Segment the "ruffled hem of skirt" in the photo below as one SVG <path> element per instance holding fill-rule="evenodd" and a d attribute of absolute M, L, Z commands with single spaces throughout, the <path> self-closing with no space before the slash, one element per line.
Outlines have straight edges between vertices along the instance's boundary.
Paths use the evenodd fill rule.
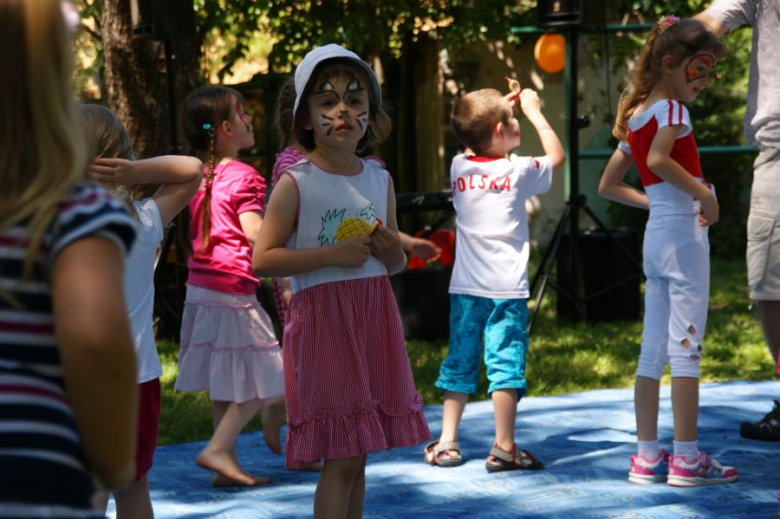
<path fill-rule="evenodd" d="M 202 344 L 183 345 L 179 352 L 179 366 L 175 389 L 179 391 L 192 391 L 209 390 L 210 400 L 241 403 L 255 399 L 262 399 L 283 394 L 282 352 L 278 345 L 271 345 L 264 347 L 255 346 L 231 348 L 220 347 L 208 343 Z"/>
<path fill-rule="evenodd" d="M 422 399 L 418 394 L 415 401 L 407 405 L 393 407 L 387 406 L 378 401 L 358 407 L 322 411 L 291 419 L 288 427 L 286 446 L 286 466 L 291 469 L 300 469 L 322 459 L 343 459 L 361 456 L 368 453 L 391 448 L 415 445 L 430 439 L 431 435 L 422 408 Z"/>

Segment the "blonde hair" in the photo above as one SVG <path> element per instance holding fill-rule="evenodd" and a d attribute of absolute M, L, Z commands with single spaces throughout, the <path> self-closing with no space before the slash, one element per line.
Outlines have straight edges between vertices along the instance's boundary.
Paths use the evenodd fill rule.
<path fill-rule="evenodd" d="M 86 137 L 92 156 L 106 158 L 120 158 L 133 161 L 137 159 L 136 153 L 133 149 L 125 126 L 117 114 L 106 107 L 94 104 L 89 104 L 81 106 L 81 113 Z M 143 186 L 114 185 L 108 189 L 113 195 L 126 203 L 131 214 L 138 216 L 130 203 L 138 199 L 143 195 Z"/>
<path fill-rule="evenodd" d="M 29 242 L 25 263 L 25 276 L 29 274 L 35 256 L 46 232 L 57 213 L 59 203 L 66 199 L 73 186 L 84 177 L 87 154 L 70 84 L 72 72 L 70 36 L 63 17 L 60 0 L 1 0 L 0 5 L 0 18 L 3 28 L 0 32 L 0 70 L 6 71 L 0 79 L 0 156 L 0 231 L 26 220 Z"/>
<path fill-rule="evenodd" d="M 673 57 L 674 66 L 678 66 L 686 57 L 692 57 L 701 52 L 708 52 L 718 59 L 726 53 L 726 48 L 715 34 L 709 31 L 703 23 L 694 19 L 684 19 L 670 23 L 668 19 L 663 19 L 653 27 L 642 49 L 636 66 L 631 75 L 630 84 L 620 98 L 616 120 L 612 133 L 618 140 L 625 141 L 628 133 L 628 121 L 636 110 L 649 96 L 661 76 L 663 68 L 663 59 L 667 54 Z"/>

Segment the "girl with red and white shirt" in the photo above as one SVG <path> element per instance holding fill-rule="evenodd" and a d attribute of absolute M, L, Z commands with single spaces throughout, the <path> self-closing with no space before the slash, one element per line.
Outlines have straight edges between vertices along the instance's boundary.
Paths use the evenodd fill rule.
<path fill-rule="evenodd" d="M 643 258 L 646 278 L 644 328 L 635 389 L 638 454 L 632 457 L 628 481 L 643 484 L 666 482 L 674 486 L 692 486 L 730 483 L 738 478 L 736 469 L 722 465 L 697 449 L 697 429 L 700 369 L 709 293 L 709 252 L 708 227 L 718 222 L 719 208 L 713 188 L 703 177 L 692 126 L 687 109 L 681 102 L 692 102 L 708 86 L 716 62 L 725 52 L 723 45 L 699 21 L 668 16 L 654 26 L 644 46 L 627 92 L 621 102 L 613 133 L 621 142 L 606 166 L 598 191 L 606 198 L 631 206 L 649 209 L 650 215 L 645 232 Z M 674 456 L 659 447 L 657 432 L 660 380 L 667 363 L 671 365 L 674 424 Z M 630 165 L 636 164 L 644 191 L 639 191 L 623 182 Z"/>

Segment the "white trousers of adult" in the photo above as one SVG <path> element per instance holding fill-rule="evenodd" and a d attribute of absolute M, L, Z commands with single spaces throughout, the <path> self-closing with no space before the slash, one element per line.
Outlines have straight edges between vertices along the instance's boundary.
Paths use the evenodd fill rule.
<path fill-rule="evenodd" d="M 699 224 L 697 215 L 650 216 L 646 228 L 643 247 L 644 270 L 646 277 L 644 327 L 637 375 L 659 380 L 667 364 L 671 364 L 671 376 L 699 378 L 708 307 L 710 275 L 708 228 Z"/>

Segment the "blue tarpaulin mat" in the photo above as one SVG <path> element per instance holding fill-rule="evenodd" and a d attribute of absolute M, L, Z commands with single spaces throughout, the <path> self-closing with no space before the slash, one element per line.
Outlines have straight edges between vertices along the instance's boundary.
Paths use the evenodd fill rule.
<path fill-rule="evenodd" d="M 422 445 L 374 453 L 369 456 L 364 518 L 572 518 L 774 518 L 778 512 L 780 444 L 741 439 L 738 432 L 740 421 L 756 421 L 771 409 L 774 399 L 780 399 L 780 382 L 733 382 L 702 385 L 699 425 L 699 447 L 724 464 L 737 467 L 741 477 L 735 484 L 692 488 L 675 488 L 664 485 L 634 485 L 626 481 L 630 455 L 635 453 L 635 425 L 632 389 L 600 390 L 566 395 L 523 398 L 519 404 L 517 443 L 538 455 L 548 467 L 542 471 L 487 474 L 483 464 L 493 441 L 493 418 L 491 401 L 469 403 L 464 414 L 459 438 L 466 464 L 450 469 L 429 466 L 422 461 Z M 156 518 L 310 518 L 318 473 L 285 471 L 282 458 L 268 451 L 259 432 L 239 436 L 238 453 L 243 467 L 255 475 L 273 477 L 272 484 L 250 489 L 213 489 L 210 485 L 211 473 L 197 467 L 193 461 L 204 442 L 158 447 L 149 479 Z M 663 386 L 659 430 L 662 446 L 671 451 L 672 416 L 669 386 Z M 434 438 L 440 433 L 442 406 L 424 407 Z"/>

